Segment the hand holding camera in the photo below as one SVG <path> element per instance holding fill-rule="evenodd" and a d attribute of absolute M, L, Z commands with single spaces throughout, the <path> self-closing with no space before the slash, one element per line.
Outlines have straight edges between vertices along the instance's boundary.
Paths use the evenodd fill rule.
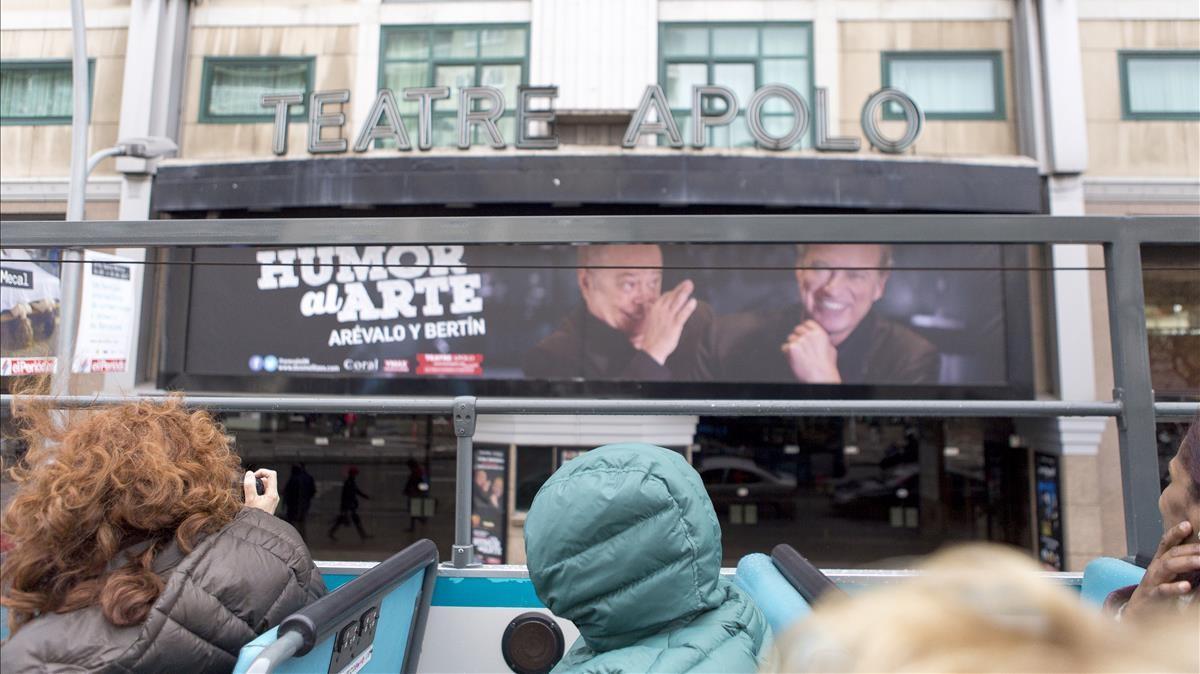
<path fill-rule="evenodd" d="M 253 472 L 247 471 L 243 478 L 243 488 L 245 496 L 245 506 L 259 509 L 270 514 L 274 514 L 280 500 L 277 475 L 275 471 L 267 469 L 259 469 Z"/>

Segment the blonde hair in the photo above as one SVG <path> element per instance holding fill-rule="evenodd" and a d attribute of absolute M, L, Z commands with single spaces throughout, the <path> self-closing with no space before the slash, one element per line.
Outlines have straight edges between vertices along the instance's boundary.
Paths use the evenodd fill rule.
<path fill-rule="evenodd" d="M 834 598 L 819 605 L 811 616 L 779 637 L 765 672 L 921 672 L 925 673 L 1014 672 L 1196 672 L 1200 666 L 1200 636 L 1195 605 L 1187 616 L 1174 615 L 1145 626 L 1120 624 L 1083 604 L 1078 596 L 1038 573 L 1038 567 L 1024 555 L 1002 546 L 974 544 L 934 555 L 920 576 L 892 586 L 869 590 L 855 596 Z"/>

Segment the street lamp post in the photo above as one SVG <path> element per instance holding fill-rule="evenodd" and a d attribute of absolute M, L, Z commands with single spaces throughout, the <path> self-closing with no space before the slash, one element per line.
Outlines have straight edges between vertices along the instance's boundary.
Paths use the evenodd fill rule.
<path fill-rule="evenodd" d="M 73 101 L 70 177 L 66 219 L 70 221 L 82 221 L 84 214 L 84 185 L 86 181 L 86 168 L 89 114 L 89 85 L 83 0 L 71 0 L 72 41 L 73 45 L 72 62 L 72 73 Z"/>
<path fill-rule="evenodd" d="M 71 0 L 72 54 L 72 133 L 70 171 L 66 220 L 77 222 L 84 221 L 85 215 L 86 183 L 91 172 L 104 158 L 120 156 L 154 158 L 178 151 L 175 143 L 165 138 L 135 138 L 119 141 L 117 145 L 88 156 L 89 98 L 90 86 L 87 62 L 86 29 L 83 0 Z M 64 250 L 61 257 L 60 278 L 60 319 L 56 348 L 58 363 L 51 390 L 58 395 L 67 392 L 78 315 L 76 306 L 81 278 L 81 255 L 76 251 Z"/>

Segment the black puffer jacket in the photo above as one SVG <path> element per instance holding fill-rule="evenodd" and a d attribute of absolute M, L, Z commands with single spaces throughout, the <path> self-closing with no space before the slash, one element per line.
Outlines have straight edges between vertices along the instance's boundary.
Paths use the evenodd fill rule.
<path fill-rule="evenodd" d="M 290 525 L 260 510 L 244 508 L 229 525 L 203 540 L 185 557 L 174 544 L 155 557 L 155 569 L 167 583 L 143 625 L 117 628 L 104 618 L 98 605 L 64 614 L 46 614 L 25 625 L 0 648 L 0 670 L 5 674 L 41 672 L 231 672 L 241 646 L 285 617 L 326 593 L 325 585 L 302 539 Z"/>

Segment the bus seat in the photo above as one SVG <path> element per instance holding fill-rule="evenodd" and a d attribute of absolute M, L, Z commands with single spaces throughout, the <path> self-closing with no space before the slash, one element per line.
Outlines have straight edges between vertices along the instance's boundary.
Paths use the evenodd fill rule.
<path fill-rule="evenodd" d="M 811 611 L 810 606 L 781 574 L 770 557 L 760 552 L 744 556 L 737 565 L 734 583 L 748 594 L 763 613 L 774 634 L 779 634 L 794 622 L 808 615 Z"/>
<path fill-rule="evenodd" d="M 1105 557 L 1094 559 L 1085 568 L 1082 581 L 1081 594 L 1084 599 L 1098 606 L 1102 605 L 1107 597 L 1112 591 L 1125 587 L 1138 584 L 1145 573 L 1145 569 L 1120 559 Z"/>
<path fill-rule="evenodd" d="M 421 540 L 367 571 L 350 582 L 283 620 L 278 627 L 265 632 L 242 648 L 234 670 L 235 674 L 262 672 L 301 673 L 350 670 L 367 673 L 416 672 L 427 617 L 437 573 L 438 555 L 436 546 L 430 540 Z"/>

